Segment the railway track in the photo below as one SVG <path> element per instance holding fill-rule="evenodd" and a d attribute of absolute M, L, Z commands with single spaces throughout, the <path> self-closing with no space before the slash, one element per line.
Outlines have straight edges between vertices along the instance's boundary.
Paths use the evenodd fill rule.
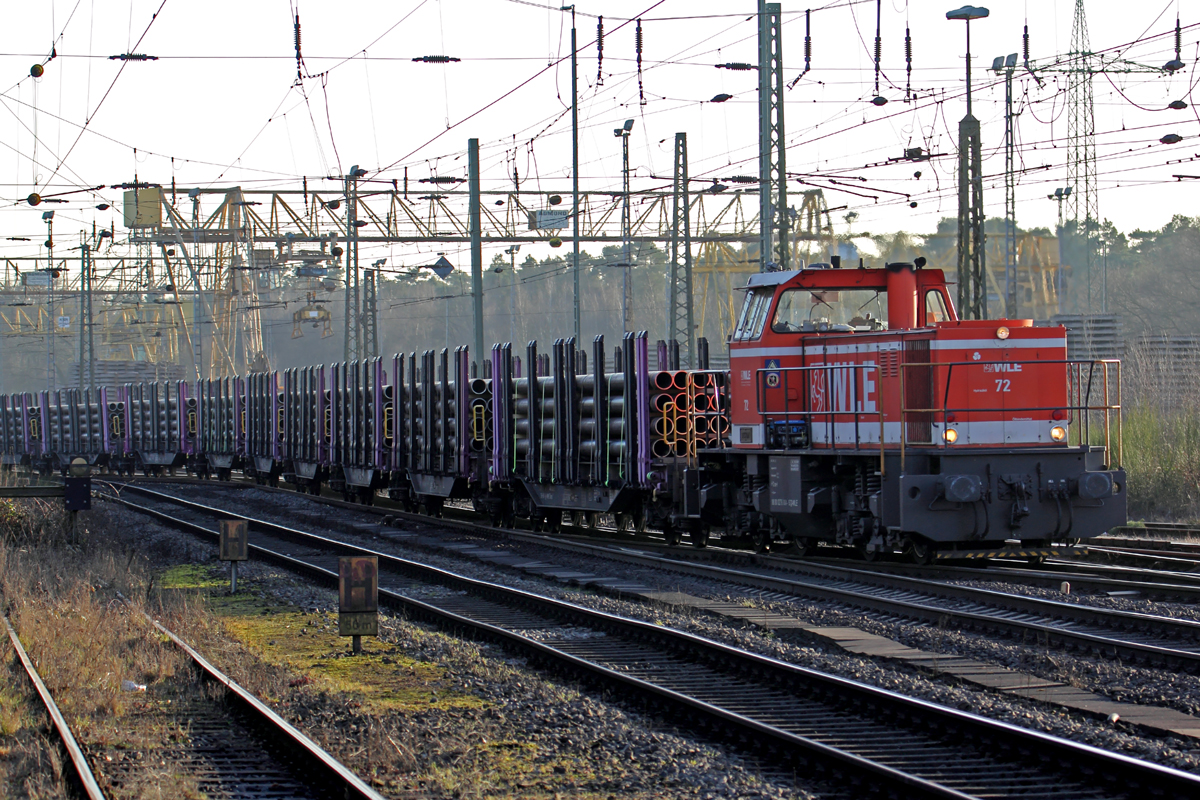
<path fill-rule="evenodd" d="M 723 582 L 747 593 L 774 592 L 826 601 L 857 610 L 1002 635 L 1186 671 L 1200 670 L 1200 622 L 1037 598 L 865 568 L 789 559 L 744 555 L 734 567 L 712 562 L 717 556 L 712 551 L 674 548 L 648 552 L 639 547 L 602 545 L 576 539 L 570 540 L 519 531 L 500 530 L 470 523 L 441 521 L 485 534 L 579 553 L 614 561 L 673 571 Z M 169 503 L 203 509 L 203 505 L 128 482 L 124 488 Z M 251 516 L 253 526 L 274 524 Z M 411 516 L 427 523 L 430 518 Z"/>
<path fill-rule="evenodd" d="M 1175 573 L 1069 560 L 1050 560 L 1038 566 L 1015 566 L 1005 561 L 976 566 L 925 566 L 895 563 L 874 563 L 868 566 L 859 561 L 847 559 L 827 559 L 819 562 L 889 574 L 897 574 L 939 581 L 965 580 L 1023 585 L 1060 591 L 1064 582 L 1068 584 L 1070 593 L 1091 592 L 1116 596 L 1138 595 L 1162 600 L 1194 603 L 1200 601 L 1200 574 Z"/>
<path fill-rule="evenodd" d="M 199 692 L 174 707 L 174 714 L 187 720 L 188 742 L 157 754 L 169 757 L 174 767 L 187 773 L 202 796 L 238 799 L 302 798 L 316 800 L 384 800 L 381 796 L 316 744 L 216 668 L 171 631 L 147 616 L 145 620 L 186 654 L 205 680 L 224 690 L 207 695 Z M 105 796 L 93 769 L 12 627 L 5 618 L 9 639 L 48 713 L 71 766 L 72 778 L 88 800 L 104 800 Z M 105 765 L 104 783 L 115 787 L 124 784 L 130 771 L 145 768 L 141 762 L 124 760 Z"/>
<path fill-rule="evenodd" d="M 566 672 L 627 699 L 636 698 L 688 720 L 711 735 L 734 738 L 761 757 L 765 752 L 808 773 L 830 771 L 863 794 L 952 798 L 1018 796 L 1029 798 L 1137 798 L 1153 790 L 1160 797 L 1193 797 L 1200 792 L 1200 778 L 1195 776 L 777 661 L 664 627 L 620 617 L 460 575 L 262 520 L 252 523 L 251 553 L 335 586 L 338 555 L 369 552 L 379 558 L 380 602 L 413 617 L 498 643 L 529 658 L 533 663 Z M 216 519 L 232 512 L 141 489 L 138 503 L 122 497 L 117 502 L 213 542 Z"/>
<path fill-rule="evenodd" d="M 1191 523 L 1151 522 L 1145 522 L 1137 525 L 1123 525 L 1114 529 L 1116 536 L 1136 537 L 1140 534 L 1148 534 L 1158 536 L 1166 536 L 1200 538 L 1200 528 Z"/>
<path fill-rule="evenodd" d="M 807 555 L 804 560 L 877 572 L 901 574 L 933 580 L 995 581 L 1059 590 L 1066 581 L 1073 591 L 1139 595 L 1173 601 L 1200 602 L 1200 574 L 1099 563 L 1083 560 L 1052 559 L 1037 565 L 1006 559 L 986 560 L 974 565 L 940 563 L 928 566 L 882 560 L 869 564 L 857 558 L 842 558 L 845 551 L 838 548 L 823 548 L 829 555 Z M 675 560 L 719 563 L 737 566 L 748 564 L 774 564 L 785 569 L 797 559 L 786 554 L 760 555 L 745 549 L 714 545 L 701 549 L 668 546 L 660 535 L 624 533 L 613 529 L 597 528 L 571 533 L 569 527 L 551 539 L 541 534 L 520 529 L 497 529 L 479 522 L 476 512 L 447 503 L 440 523 L 461 526 L 471 531 L 556 545 L 565 541 L 627 549 L 631 546 Z M 306 500 L 365 513 L 429 521 L 429 518 L 403 512 L 401 506 L 377 494 L 371 506 L 326 496 L 305 496 Z M 189 478 L 141 478 L 136 481 L 148 484 L 215 487 L 211 481 Z M 296 494 L 288 490 L 261 485 L 236 476 L 218 485 L 222 488 L 257 488 L 266 492 L 283 492 L 287 497 Z"/>

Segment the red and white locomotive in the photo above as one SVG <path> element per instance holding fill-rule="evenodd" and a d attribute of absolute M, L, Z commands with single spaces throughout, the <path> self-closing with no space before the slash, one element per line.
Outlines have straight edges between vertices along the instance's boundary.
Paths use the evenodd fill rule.
<path fill-rule="evenodd" d="M 937 548 L 985 549 L 1014 539 L 1029 547 L 1093 536 L 1125 521 L 1124 475 L 1119 466 L 1119 364 L 1113 361 L 1068 361 L 1064 327 L 1034 327 L 1031 320 L 960 320 L 956 316 L 943 273 L 918 261 L 873 269 L 812 268 L 751 276 L 739 321 L 730 342 L 730 448 L 737 456 L 703 453 L 701 470 L 720 484 L 743 472 L 743 489 L 736 503 L 759 539 L 791 538 L 804 546 L 823 540 L 859 547 L 866 556 L 902 550 L 923 561 Z"/>

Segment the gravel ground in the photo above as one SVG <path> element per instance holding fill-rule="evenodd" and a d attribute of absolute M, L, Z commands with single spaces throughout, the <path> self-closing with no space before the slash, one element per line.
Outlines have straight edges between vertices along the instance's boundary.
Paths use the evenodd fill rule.
<path fill-rule="evenodd" d="M 667 625 L 786 661 L 1111 750 L 1200 774 L 1200 741 L 1149 735 L 1121 723 L 1113 724 L 1050 706 L 962 684 L 949 677 L 932 676 L 909 666 L 847 654 L 824 645 L 783 638 L 697 612 L 675 610 L 572 589 L 467 559 L 415 550 L 377 537 L 362 536 L 364 545 L 480 579 L 498 582 L 624 616 Z M 524 544 L 487 541 L 492 549 L 519 549 L 522 554 L 570 563 L 572 568 L 604 574 L 619 574 L 668 591 L 679 591 L 714 599 L 742 602 L 819 625 L 855 627 L 932 652 L 964 655 L 1090 690 L 1118 701 L 1166 706 L 1192 714 L 1200 713 L 1200 686 L 1195 677 L 1001 639 L 833 607 L 799 598 L 773 599 L 747 598 L 738 588 L 652 568 L 641 568 Z M 349 540 L 357 537 L 329 525 L 379 521 L 379 516 L 312 504 L 301 496 L 244 489 L 221 491 L 220 501 L 231 509 L 261 516 L 288 510 L 290 524 Z M 1163 602 L 1122 600 L 1149 614 Z M 422 523 L 402 522 L 403 530 L 417 530 Z"/>
<path fill-rule="evenodd" d="M 636 798 L 799 798 L 843 796 L 836 788 L 798 782 L 793 776 L 759 768 L 756 763 L 687 737 L 683 733 L 595 695 L 525 669 L 524 660 L 511 658 L 495 647 L 462 641 L 381 612 L 379 639 L 367 639 L 366 649 L 449 666 L 450 683 L 432 690 L 467 693 L 483 700 L 474 708 L 434 708 L 382 720 L 361 712 L 354 700 L 323 693 L 288 692 L 276 709 L 349 764 L 362 742 L 389 737 L 402 771 L 440 775 L 437 784 L 409 785 L 402 779 L 386 786 L 397 797 L 474 796 Z M 306 611 L 315 627 L 336 631 L 337 592 L 312 586 L 270 565 L 249 561 L 239 566 L 239 585 L 271 604 L 287 604 Z M 122 509 L 110 507 L 121 542 L 163 566 L 179 563 L 218 564 L 213 547 Z M 481 771 L 476 755 L 489 741 L 535 752 L 533 773 L 506 778 Z M 256 678 L 244 665 L 227 665 L 219 656 L 213 660 L 252 689 Z"/>

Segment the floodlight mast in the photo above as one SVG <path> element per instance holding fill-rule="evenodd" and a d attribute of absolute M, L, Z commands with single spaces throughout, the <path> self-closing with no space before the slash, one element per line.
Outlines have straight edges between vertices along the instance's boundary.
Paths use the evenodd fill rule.
<path fill-rule="evenodd" d="M 970 20 L 985 18 L 991 13 L 984 7 L 964 6 L 946 13 L 947 20 L 964 20 L 967 25 L 966 83 L 967 114 L 959 123 L 959 185 L 957 267 L 959 314 L 964 319 L 986 319 L 988 315 L 984 239 L 984 215 L 980 123 L 972 114 L 970 45 Z"/>
<path fill-rule="evenodd" d="M 986 18 L 990 15 L 990 11 L 986 8 L 967 5 L 960 8 L 947 12 L 945 17 L 949 20 L 961 20 L 966 22 L 966 69 L 967 113 L 969 116 L 972 112 L 971 85 L 970 34 L 970 20 Z"/>

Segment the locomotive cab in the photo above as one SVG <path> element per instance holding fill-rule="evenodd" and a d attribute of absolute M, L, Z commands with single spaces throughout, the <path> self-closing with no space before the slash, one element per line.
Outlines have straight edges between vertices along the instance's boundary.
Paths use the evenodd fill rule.
<path fill-rule="evenodd" d="M 1032 320 L 959 320 L 943 274 L 918 260 L 877 269 L 841 269 L 819 265 L 795 271 L 757 274 L 749 278 L 742 310 L 730 341 L 730 448 L 746 455 L 749 514 L 778 538 L 837 541 L 873 552 L 936 546 L 939 541 L 977 540 L 981 546 L 1012 540 L 1039 542 L 1095 535 L 1125 520 L 1124 475 L 1117 466 L 1119 366 L 1116 362 L 1067 360 L 1065 327 L 1034 327 Z"/>

